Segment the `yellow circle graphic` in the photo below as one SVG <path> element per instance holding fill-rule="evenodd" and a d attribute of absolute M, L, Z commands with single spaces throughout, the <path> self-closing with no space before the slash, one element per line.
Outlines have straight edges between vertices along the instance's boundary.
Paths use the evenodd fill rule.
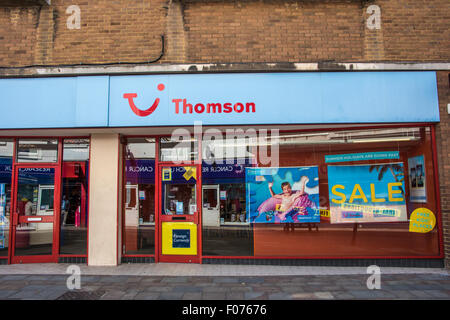
<path fill-rule="evenodd" d="M 416 208 L 412 213 L 410 219 L 409 232 L 425 233 L 429 232 L 433 230 L 436 224 L 436 218 L 432 211 L 426 208 Z"/>

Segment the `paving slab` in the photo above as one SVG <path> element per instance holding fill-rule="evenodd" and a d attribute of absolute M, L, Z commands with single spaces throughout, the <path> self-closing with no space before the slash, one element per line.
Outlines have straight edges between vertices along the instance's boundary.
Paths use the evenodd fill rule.
<path fill-rule="evenodd" d="M 295 300 L 403 299 L 450 300 L 450 273 L 444 269 L 416 269 L 398 268 L 382 269 L 380 290 L 369 290 L 366 283 L 368 276 L 364 268 L 331 268 L 325 269 L 306 267 L 250 266 L 220 265 L 216 266 L 173 264 L 166 264 L 162 269 L 159 264 L 139 265 L 123 265 L 116 267 L 90 267 L 80 265 L 81 273 L 81 290 L 69 291 L 66 282 L 70 274 L 64 273 L 68 265 L 60 265 L 36 264 L 36 269 L 20 264 L 15 270 L 9 266 L 0 266 L 0 299 L 5 300 L 17 299 L 21 300 L 36 299 L 43 300 L 66 299 L 145 300 L 223 300 L 227 299 L 238 300 Z M 104 292 L 99 297 L 98 292 Z M 293 274 L 284 274 L 289 271 Z"/>
<path fill-rule="evenodd" d="M 85 275 L 130 275 L 179 276 L 230 276 L 234 277 L 238 276 L 245 277 L 249 275 L 270 276 L 289 276 L 294 277 L 300 275 L 318 276 L 329 275 L 367 275 L 367 267 L 323 267 L 317 266 L 313 267 L 295 266 L 275 266 L 253 265 L 223 265 L 164 263 L 151 263 L 149 264 L 123 264 L 116 266 L 88 266 L 84 264 L 79 264 L 81 273 Z M 62 263 L 58 264 L 32 264 L 10 265 L 0 265 L 0 275 L 30 275 L 37 274 L 42 275 L 47 274 L 56 275 L 67 274 L 67 268 L 73 264 Z M 413 268 L 381 267 L 382 275 L 397 274 L 434 274 L 435 278 L 440 278 L 440 275 L 449 275 L 449 270 L 438 268 Z"/>
<path fill-rule="evenodd" d="M 160 296 L 160 293 L 150 292 L 142 292 L 138 294 L 134 297 L 134 300 L 158 300 Z"/>
<path fill-rule="evenodd" d="M 202 296 L 202 293 L 200 292 L 187 292 L 182 296 L 182 300 L 201 300 Z"/>
<path fill-rule="evenodd" d="M 171 291 L 173 292 L 162 292 L 160 295 L 159 299 L 162 300 L 180 300 L 183 296 L 186 293 L 182 292 L 175 292 Z"/>
<path fill-rule="evenodd" d="M 231 293 L 226 293 L 226 295 L 225 299 L 228 300 L 244 300 L 244 293 L 242 292 L 229 292 Z"/>
<path fill-rule="evenodd" d="M 205 300 L 225 300 L 226 298 L 226 294 L 223 292 L 207 292 L 202 294 L 202 299 Z"/>
<path fill-rule="evenodd" d="M 173 287 L 172 292 L 181 292 L 186 293 L 199 292 L 199 293 L 203 292 L 203 288 L 198 287 L 194 286 L 175 286 L 177 287 Z"/>

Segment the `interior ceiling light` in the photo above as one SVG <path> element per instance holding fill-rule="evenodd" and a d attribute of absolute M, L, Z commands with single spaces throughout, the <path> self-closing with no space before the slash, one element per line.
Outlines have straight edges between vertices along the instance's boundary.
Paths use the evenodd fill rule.
<path fill-rule="evenodd" d="M 420 138 L 416 137 L 388 137 L 384 138 L 380 138 L 366 139 L 362 139 L 350 140 L 347 142 L 354 143 L 364 143 L 383 142 L 389 142 L 408 141 L 417 140 Z"/>

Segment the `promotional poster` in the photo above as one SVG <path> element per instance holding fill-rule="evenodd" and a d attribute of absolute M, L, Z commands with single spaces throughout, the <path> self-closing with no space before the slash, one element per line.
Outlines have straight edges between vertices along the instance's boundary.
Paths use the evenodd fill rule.
<path fill-rule="evenodd" d="M 427 203 L 426 183 L 425 166 L 424 156 L 420 155 L 420 156 L 409 158 L 408 159 L 409 179 L 410 195 L 410 201 L 420 203 Z"/>
<path fill-rule="evenodd" d="M 247 206 L 248 221 L 256 223 L 293 223 L 320 222 L 319 203 L 319 189 L 318 166 L 311 167 L 295 167 L 273 168 L 246 168 Z"/>
<path fill-rule="evenodd" d="M 9 226 L 7 226 L 6 223 L 6 211 L 5 213 L 6 207 L 6 197 L 5 184 L 0 184 L 0 248 L 4 248 L 5 246 L 5 234 L 4 229 Z"/>
<path fill-rule="evenodd" d="M 404 171 L 403 163 L 388 163 L 384 164 L 358 165 L 328 166 L 329 197 L 330 201 L 330 223 L 371 222 L 384 222 L 407 221 L 407 211 L 405 198 Z"/>

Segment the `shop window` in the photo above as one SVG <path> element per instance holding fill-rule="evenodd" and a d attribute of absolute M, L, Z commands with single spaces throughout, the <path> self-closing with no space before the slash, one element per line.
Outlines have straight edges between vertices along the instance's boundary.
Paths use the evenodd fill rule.
<path fill-rule="evenodd" d="M 16 211 L 19 216 L 54 216 L 54 198 L 55 168 L 18 168 L 18 178 L 16 186 L 17 190 L 17 194 Z M 16 228 L 14 253 L 18 256 L 48 255 L 52 254 L 53 246 L 53 238 L 54 226 L 53 222 L 45 223 L 35 223 L 29 222 L 19 222 Z M 36 218 L 39 220 L 43 218 Z"/>
<path fill-rule="evenodd" d="M 75 139 L 64 139 L 63 148 L 63 161 L 89 161 L 89 153 L 90 139 Z"/>
<path fill-rule="evenodd" d="M 13 141 L 8 139 L 0 139 L 0 257 L 7 257 L 8 254 L 10 222 L 11 200 L 11 187 L 12 171 L 13 149 Z"/>
<path fill-rule="evenodd" d="M 89 151 L 90 143 L 89 139 L 72 139 L 64 139 L 63 144 L 63 153 L 62 184 L 61 189 L 62 195 L 61 199 L 60 240 L 60 254 L 83 255 L 87 254 L 87 238 L 89 217 L 88 208 L 88 193 L 89 171 Z"/>
<path fill-rule="evenodd" d="M 160 139 L 160 161 L 165 161 L 177 163 L 189 161 L 194 161 L 198 159 L 198 141 L 194 138 L 187 136 L 180 136 L 179 139 L 172 137 L 165 137 Z"/>
<path fill-rule="evenodd" d="M 257 167 L 247 171 L 246 181 L 248 217 L 252 225 L 254 234 L 254 256 L 320 256 L 324 257 L 357 256 L 379 257 L 412 256 L 439 256 L 438 213 L 435 189 L 431 131 L 429 127 L 415 128 L 401 128 L 334 131 L 283 134 L 278 138 L 279 164 L 275 171 L 259 161 Z"/>
<path fill-rule="evenodd" d="M 196 210 L 196 183 L 185 183 L 181 184 L 166 182 L 163 181 L 164 193 L 165 200 L 163 202 L 164 205 L 162 214 L 167 215 L 193 215 Z"/>
<path fill-rule="evenodd" d="M 16 160 L 20 163 L 30 162 L 35 163 L 56 163 L 58 160 L 58 139 L 19 139 L 18 142 Z"/>
<path fill-rule="evenodd" d="M 125 148 L 125 193 L 123 233 L 124 238 L 125 254 L 129 255 L 138 254 L 154 254 L 155 250 L 155 243 L 154 245 L 155 234 L 155 139 L 151 138 L 128 138 Z"/>
<path fill-rule="evenodd" d="M 253 147 L 249 139 L 239 138 L 229 140 L 225 139 L 211 139 L 209 137 L 202 142 L 202 226 L 203 256 L 253 256 L 253 230 L 247 218 L 245 192 L 245 169 L 253 165 L 255 157 L 252 152 Z"/>

